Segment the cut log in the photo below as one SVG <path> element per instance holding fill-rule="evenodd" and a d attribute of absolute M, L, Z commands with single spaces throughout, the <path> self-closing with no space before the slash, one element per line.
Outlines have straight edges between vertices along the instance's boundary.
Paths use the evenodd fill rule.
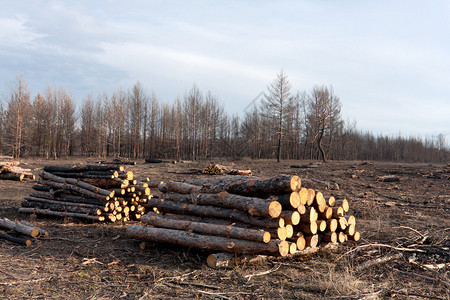
<path fill-rule="evenodd" d="M 377 181 L 388 182 L 399 182 L 400 180 L 400 178 L 398 176 L 394 175 L 384 175 L 386 176 L 381 176 L 377 177 Z"/>
<path fill-rule="evenodd" d="M 187 247 L 191 247 L 211 251 L 220 251 L 232 253 L 247 254 L 263 254 L 287 256 L 289 252 L 289 244 L 285 241 L 277 241 L 273 240 L 268 243 L 263 243 L 244 240 L 234 239 L 216 236 L 202 235 L 194 233 L 190 233 L 183 231 L 163 228 L 159 228 L 135 225 L 129 225 L 126 230 L 127 235 L 131 238 L 150 241 L 152 242 L 167 243 Z"/>
<path fill-rule="evenodd" d="M 321 232 L 325 231 L 327 226 L 327 222 L 324 220 L 317 220 L 316 222 L 317 226 L 317 230 L 320 232 Z"/>
<path fill-rule="evenodd" d="M 346 218 L 344 217 L 340 217 L 337 219 L 338 223 L 338 227 L 340 230 L 344 230 L 346 229 L 348 224 Z"/>
<path fill-rule="evenodd" d="M 360 239 L 360 232 L 356 231 L 353 236 L 351 235 L 348 236 L 348 239 L 352 241 L 359 241 Z"/>
<path fill-rule="evenodd" d="M 306 204 L 308 206 L 314 205 L 313 204 L 315 197 L 315 190 L 310 188 L 307 189 L 308 193 L 308 196 Z"/>
<path fill-rule="evenodd" d="M 39 231 L 37 228 L 26 225 L 19 222 L 15 222 L 10 220 L 6 218 L 0 218 L 0 226 L 6 228 L 17 231 L 17 232 L 33 237 L 33 238 L 38 236 L 39 235 Z"/>
<path fill-rule="evenodd" d="M 318 214 L 315 209 L 314 207 L 307 207 L 306 209 L 306 213 L 301 215 L 300 218 L 300 222 L 303 223 L 315 223 L 315 222 L 318 218 Z"/>
<path fill-rule="evenodd" d="M 299 192 L 300 204 L 305 205 L 307 204 L 308 200 L 310 195 L 309 194 L 308 189 L 304 188 L 301 188 Z"/>
<path fill-rule="evenodd" d="M 49 236 L 49 232 L 47 230 L 37 227 L 34 225 L 23 220 L 21 220 L 20 223 L 21 223 L 28 226 L 33 227 L 37 229 L 38 229 L 39 233 L 39 237 L 40 236 L 48 237 Z"/>
<path fill-rule="evenodd" d="M 344 233 L 350 236 L 353 236 L 354 235 L 356 231 L 355 229 L 355 225 L 351 224 L 352 225 L 347 226 L 345 230 L 344 229 Z"/>
<path fill-rule="evenodd" d="M 171 170 L 166 171 L 169 173 L 182 174 L 201 174 L 202 172 L 202 170 L 201 169 L 191 168 L 189 169 Z"/>
<path fill-rule="evenodd" d="M 335 200 L 335 205 L 333 206 L 338 207 L 342 207 L 344 212 L 344 213 L 349 211 L 349 204 L 347 200 L 345 199 L 338 199 L 340 200 Z"/>
<path fill-rule="evenodd" d="M 41 178 L 39 178 L 39 183 L 50 186 L 57 189 L 68 189 L 72 191 L 76 192 L 88 198 L 91 198 L 99 200 L 109 200 L 110 197 L 102 195 L 92 192 L 80 187 L 75 185 L 56 182 L 49 180 L 45 180 Z"/>
<path fill-rule="evenodd" d="M 300 215 L 298 211 L 282 211 L 279 217 L 284 219 L 286 225 L 295 225 L 299 224 L 300 220 Z"/>
<path fill-rule="evenodd" d="M 194 204 L 203 205 L 207 205 L 219 207 L 234 208 L 248 213 L 253 216 L 260 216 L 276 218 L 281 215 L 282 208 L 279 202 L 275 201 L 267 201 L 263 199 L 230 194 L 226 192 L 222 192 L 218 194 L 206 194 L 202 193 L 198 194 L 179 194 L 173 193 L 163 196 L 163 199 L 179 202 L 188 201 Z"/>
<path fill-rule="evenodd" d="M 326 222 L 327 223 L 326 230 L 330 231 L 331 232 L 335 232 L 337 230 L 338 226 L 338 221 L 335 219 L 327 219 Z"/>
<path fill-rule="evenodd" d="M 63 199 L 53 198 L 55 199 L 49 199 L 37 197 L 29 196 L 25 197 L 24 198 L 24 199 L 32 202 L 39 202 L 46 203 L 52 205 L 52 204 L 57 205 L 68 206 L 83 207 L 93 209 L 98 209 L 102 210 L 109 206 L 109 204 L 107 203 L 97 204 L 81 203 L 77 202 L 63 201 Z"/>
<path fill-rule="evenodd" d="M 300 251 L 304 250 L 306 246 L 306 241 L 304 236 L 301 232 L 297 232 L 294 236 L 289 239 L 289 241 L 292 241 L 296 243 L 297 250 Z"/>
<path fill-rule="evenodd" d="M 332 217 L 337 219 L 343 216 L 344 215 L 344 211 L 342 207 L 338 206 L 339 207 L 332 207 Z"/>
<path fill-rule="evenodd" d="M 104 188 L 106 189 L 111 188 L 125 188 L 129 185 L 129 181 L 128 180 L 124 180 L 117 178 L 110 179 L 104 178 L 84 178 L 83 181 L 92 185 Z"/>
<path fill-rule="evenodd" d="M 70 178 L 63 178 L 44 171 L 40 171 L 39 174 L 40 177 L 50 181 L 77 186 L 85 190 L 101 195 L 112 198 L 114 196 L 114 192 L 100 188 L 96 186 L 90 184 L 76 179 Z"/>
<path fill-rule="evenodd" d="M 14 243 L 22 245 L 29 246 L 32 244 L 32 240 L 31 239 L 21 238 L 10 235 L 7 233 L 3 231 L 0 231 L 0 238 L 3 239 L 10 241 Z"/>
<path fill-rule="evenodd" d="M 272 237 L 268 231 L 251 229 L 228 225 L 222 225 L 207 223 L 169 219 L 167 219 L 153 212 L 149 212 L 142 217 L 142 221 L 147 224 L 157 227 L 190 231 L 211 235 L 224 236 L 230 238 L 232 238 L 268 243 Z"/>
<path fill-rule="evenodd" d="M 51 188 L 50 186 L 41 185 L 35 184 L 37 185 L 33 185 L 32 188 L 37 191 L 41 191 L 48 192 L 52 189 Z"/>
<path fill-rule="evenodd" d="M 21 207 L 31 208 L 48 209 L 54 211 L 58 211 L 78 213 L 82 214 L 97 215 L 101 215 L 102 211 L 101 209 L 95 208 L 72 206 L 71 205 L 67 206 L 59 204 L 54 204 L 43 202 L 39 202 L 25 201 L 21 203 Z"/>
<path fill-rule="evenodd" d="M 235 255 L 230 253 L 224 252 L 219 252 L 221 253 L 210 254 L 207 258 L 207 264 L 209 267 L 216 268 L 230 268 L 235 266 L 239 263 Z"/>
<path fill-rule="evenodd" d="M 319 242 L 319 236 L 316 234 L 312 235 L 305 235 L 306 247 L 316 248 Z"/>
<path fill-rule="evenodd" d="M 298 214 L 299 213 L 301 215 L 305 214 L 306 213 L 306 209 L 305 205 L 301 204 L 297 207 Z"/>
<path fill-rule="evenodd" d="M 51 172 L 49 173 L 58 172 L 77 172 L 98 171 L 123 171 L 125 167 L 118 165 L 82 165 L 78 166 L 69 167 L 53 166 L 46 166 L 42 169 L 46 172 Z"/>
<path fill-rule="evenodd" d="M 330 196 L 327 201 L 326 200 L 328 206 L 332 207 L 335 206 L 335 201 L 336 201 L 335 197 L 331 196 Z"/>
<path fill-rule="evenodd" d="M 244 212 L 231 209 L 221 208 L 210 206 L 204 206 L 189 204 L 180 204 L 175 202 L 162 199 L 152 199 L 148 199 L 148 203 L 144 207 L 153 208 L 157 208 L 158 211 L 168 212 L 180 214 L 191 214 L 201 216 L 235 220 L 244 223 L 267 228 L 273 228 L 274 223 L 278 226 L 280 221 L 277 219 L 272 219 L 256 217 L 251 216 Z"/>
<path fill-rule="evenodd" d="M 277 197 L 277 201 L 282 205 L 283 209 L 289 210 L 293 208 L 295 209 L 296 208 L 301 204 L 301 201 L 300 196 L 298 192 L 291 192 L 293 193 L 280 195 Z"/>
<path fill-rule="evenodd" d="M 166 160 L 156 159 L 150 158 L 146 158 L 145 161 L 145 163 L 170 163 L 170 161 Z"/>
<path fill-rule="evenodd" d="M 345 243 L 343 242 L 347 241 L 347 235 L 343 232 L 339 232 L 337 238 L 337 240 L 341 243 Z"/>
<path fill-rule="evenodd" d="M 98 206 L 100 207 L 105 206 L 105 201 L 80 197 L 72 196 L 60 195 L 60 197 L 55 196 L 54 197 L 52 193 L 40 192 L 33 192 L 35 193 L 31 193 L 29 197 L 39 198 L 49 200 L 64 202 L 79 203 L 83 203 Z"/>
<path fill-rule="evenodd" d="M 65 212 L 53 211 L 48 209 L 28 208 L 21 207 L 18 211 L 21 213 L 35 214 L 46 215 L 64 217 L 72 217 L 86 219 L 96 221 L 103 221 L 105 217 L 103 216 L 94 216 L 85 214 L 75 213 Z"/>
<path fill-rule="evenodd" d="M 346 218 L 348 226 L 349 225 L 356 225 L 356 218 L 352 215 L 344 217 Z"/>
<path fill-rule="evenodd" d="M 25 175 L 26 174 L 12 173 L 0 173 L 0 180 L 7 180 L 18 181 L 22 181 L 24 179 Z"/>
<path fill-rule="evenodd" d="M 186 183 L 180 182 L 175 182 L 171 181 L 173 182 L 162 183 L 158 186 L 158 190 L 164 193 L 169 192 L 174 192 L 184 194 L 189 194 L 200 193 L 202 188 L 201 186 L 198 186 Z"/>
<path fill-rule="evenodd" d="M 332 218 L 333 213 L 333 209 L 330 207 L 326 206 L 322 212 L 318 212 L 319 218 L 324 219 L 322 220 L 327 220 Z"/>
<path fill-rule="evenodd" d="M 117 178 L 118 176 L 117 172 L 116 170 L 116 174 L 113 172 L 89 171 L 87 172 L 51 172 L 51 175 L 52 174 L 59 177 L 68 178 L 92 178 L 97 179 L 95 178 L 110 179 Z"/>
<path fill-rule="evenodd" d="M 242 195 L 255 194 L 283 194 L 301 190 L 301 179 L 295 175 L 278 175 L 273 177 L 265 179 L 259 178 L 249 178 L 235 181 L 223 184 L 210 185 L 208 186 L 204 185 L 201 190 L 201 192 L 210 193 L 218 193 L 222 191 L 226 191 L 230 193 Z"/>
<path fill-rule="evenodd" d="M 254 177 L 242 176 L 222 176 L 218 177 L 212 177 L 197 179 L 189 181 L 187 183 L 199 186 L 208 185 L 212 185 L 223 184 L 233 182 L 239 180 L 245 180 Z"/>
<path fill-rule="evenodd" d="M 335 243 L 337 240 L 337 236 L 336 232 L 325 232 L 322 236 L 322 242 L 328 242 Z"/>
<path fill-rule="evenodd" d="M 315 222 L 311 223 L 301 223 L 295 227 L 298 231 L 299 230 L 306 235 L 314 235 L 316 234 L 318 229 L 317 227 L 317 223 Z"/>

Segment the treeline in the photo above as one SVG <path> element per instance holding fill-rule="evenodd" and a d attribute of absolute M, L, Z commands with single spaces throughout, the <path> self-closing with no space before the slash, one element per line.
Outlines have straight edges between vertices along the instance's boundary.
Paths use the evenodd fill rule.
<path fill-rule="evenodd" d="M 434 139 L 376 136 L 358 131 L 355 124 L 343 121 L 341 115 L 341 103 L 331 87 L 315 86 L 308 92 L 292 93 L 290 84 L 286 75 L 282 71 L 269 85 L 261 103 L 256 103 L 240 118 L 236 115 L 229 115 L 216 97 L 210 92 L 204 93 L 195 85 L 171 105 L 160 101 L 155 93 L 148 93 L 138 81 L 129 91 L 119 88 L 111 94 L 105 93 L 96 97 L 86 96 L 78 110 L 72 96 L 63 88 L 55 89 L 48 87 L 44 93 L 38 92 L 32 97 L 23 76 L 19 75 L 16 83 L 4 104 L 0 105 L 0 155 L 27 156 L 41 156 L 48 159 L 76 155 L 101 157 L 162 158 L 200 160 L 212 160 L 216 158 L 238 159 L 244 157 L 257 159 L 274 158 L 280 159 L 367 160 L 419 162 L 447 162 L 450 157 L 443 134 Z"/>

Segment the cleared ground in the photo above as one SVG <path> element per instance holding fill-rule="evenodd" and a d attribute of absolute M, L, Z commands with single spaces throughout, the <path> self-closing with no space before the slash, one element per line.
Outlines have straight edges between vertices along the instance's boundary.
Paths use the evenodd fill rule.
<path fill-rule="evenodd" d="M 413 298 L 450 299 L 450 179 L 442 173 L 443 165 L 352 162 L 329 162 L 316 168 L 294 169 L 289 165 L 309 163 L 296 161 L 283 161 L 279 164 L 270 160 L 257 161 L 246 159 L 236 162 L 236 168 L 252 169 L 255 175 L 268 176 L 279 174 L 296 174 L 301 176 L 336 182 L 340 187 L 340 191 L 324 191 L 324 195 L 346 197 L 357 220 L 357 229 L 361 232 L 362 240 L 355 244 L 346 244 L 333 251 L 320 252 L 304 257 L 267 260 L 258 264 L 243 264 L 231 269 L 214 270 L 206 265 L 207 252 L 164 245 L 152 245 L 146 250 L 139 250 L 139 243 L 124 236 L 126 226 L 133 223 L 89 223 L 73 219 L 35 217 L 19 214 L 17 210 L 24 197 L 31 193 L 32 182 L 0 181 L 0 216 L 15 220 L 25 220 L 50 231 L 50 236 L 37 244 L 25 248 L 0 239 L 0 296 L 6 299 L 156 299 L 179 298 L 268 299 L 359 299 L 386 298 L 409 299 Z M 153 180 L 184 180 L 206 176 L 168 173 L 167 170 L 194 168 L 202 168 L 210 162 L 147 164 L 138 159 L 138 165 L 126 167 L 140 177 L 149 177 Z M 23 160 L 23 167 L 37 169 L 47 165 L 71 165 L 90 162 L 85 158 L 51 161 L 35 159 Z M 398 176 L 401 182 L 378 182 L 376 177 L 390 174 Z M 389 261 L 369 266 L 367 262 L 375 262 L 378 257 Z"/>

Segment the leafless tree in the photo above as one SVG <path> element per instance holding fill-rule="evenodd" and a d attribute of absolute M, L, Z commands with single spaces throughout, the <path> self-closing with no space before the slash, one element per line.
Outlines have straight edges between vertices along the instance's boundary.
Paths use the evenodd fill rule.
<path fill-rule="evenodd" d="M 307 118 L 311 129 L 314 135 L 314 140 L 316 142 L 324 163 L 327 160 L 325 152 L 322 142 L 325 135 L 333 136 L 333 131 L 341 120 L 340 114 L 341 106 L 340 99 L 335 95 L 332 88 L 315 86 L 312 90 L 309 96 L 307 106 Z"/>
<path fill-rule="evenodd" d="M 30 101 L 30 93 L 27 84 L 23 75 L 18 73 L 16 85 L 11 92 L 10 99 L 6 113 L 6 119 L 5 121 L 7 137 L 11 150 L 12 157 L 20 158 L 22 151 L 27 145 L 27 139 L 29 136 L 31 122 L 32 108 Z"/>
<path fill-rule="evenodd" d="M 267 87 L 267 93 L 264 94 L 263 106 L 265 109 L 265 117 L 273 119 L 275 131 L 277 137 L 276 156 L 278 162 L 280 162 L 281 149 L 284 132 L 283 133 L 286 118 L 291 114 L 294 103 L 294 97 L 290 94 L 291 86 L 287 77 L 281 70 L 276 79 Z"/>

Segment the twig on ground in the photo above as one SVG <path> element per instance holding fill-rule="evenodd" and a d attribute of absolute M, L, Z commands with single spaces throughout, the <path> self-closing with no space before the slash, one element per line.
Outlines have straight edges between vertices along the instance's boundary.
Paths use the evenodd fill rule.
<path fill-rule="evenodd" d="M 398 269 L 391 267 L 388 266 L 390 269 L 405 275 L 414 276 L 431 281 L 438 283 L 441 283 L 448 287 L 450 287 L 450 283 L 448 281 L 444 281 L 440 279 L 436 279 L 431 277 L 419 274 L 412 272 L 402 271 Z"/>
<path fill-rule="evenodd" d="M 391 291 L 391 295 L 394 294 L 398 294 L 408 296 L 413 296 L 426 298 L 430 299 L 445 300 L 445 298 L 441 298 L 439 297 L 426 295 L 414 293 L 405 292 L 401 291 L 397 291 L 393 290 Z"/>
<path fill-rule="evenodd" d="M 269 270 L 262 272 L 254 274 L 245 275 L 244 278 L 248 278 L 248 282 L 249 281 L 254 277 L 257 276 L 261 276 L 269 274 L 278 270 L 281 266 L 282 265 L 278 265 L 273 268 Z"/>
<path fill-rule="evenodd" d="M 398 259 L 403 257 L 403 254 L 401 253 L 397 253 L 392 255 L 387 255 L 371 260 L 366 261 L 356 267 L 356 271 L 358 272 L 373 266 L 376 265 L 382 264 L 392 260 Z"/>
<path fill-rule="evenodd" d="M 343 257 L 358 250 L 365 248 L 377 247 L 386 248 L 390 248 L 398 251 L 413 252 L 418 252 L 425 253 L 427 252 L 421 249 L 411 248 L 398 247 L 390 245 L 384 244 L 364 244 L 366 245 L 361 245 L 356 247 L 351 250 L 350 250 L 338 257 L 335 261 L 335 262 L 339 260 Z"/>

